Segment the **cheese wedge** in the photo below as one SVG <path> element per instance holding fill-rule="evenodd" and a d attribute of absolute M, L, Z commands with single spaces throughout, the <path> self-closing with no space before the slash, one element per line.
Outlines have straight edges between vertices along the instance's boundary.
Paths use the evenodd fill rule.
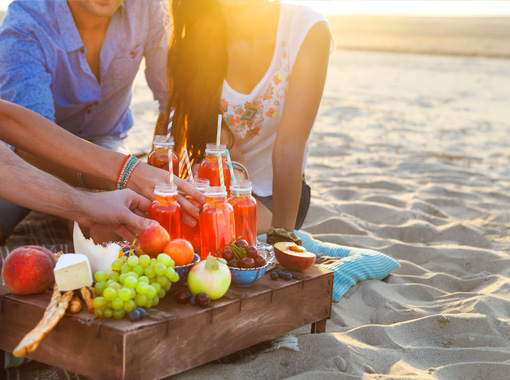
<path fill-rule="evenodd" d="M 78 289 L 87 286 L 91 286 L 93 281 L 92 273 L 89 261 L 85 255 L 79 254 L 64 254 L 60 256 L 54 269 L 54 273 L 55 281 L 58 287 L 59 291 L 66 291 Z"/>

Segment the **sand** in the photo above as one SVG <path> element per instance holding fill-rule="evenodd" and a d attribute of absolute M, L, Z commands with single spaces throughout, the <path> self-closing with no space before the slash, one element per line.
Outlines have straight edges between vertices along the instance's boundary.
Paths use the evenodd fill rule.
<path fill-rule="evenodd" d="M 461 56 L 457 57 L 339 50 L 332 56 L 325 94 L 313 135 L 311 155 L 306 173 L 312 188 L 312 205 L 303 229 L 320 239 L 344 245 L 378 250 L 398 260 L 402 266 L 383 281 L 369 280 L 357 284 L 332 307 L 332 315 L 325 334 L 309 334 L 309 325 L 291 333 L 298 339 L 299 352 L 285 349 L 257 353 L 230 364 L 208 364 L 178 375 L 174 379 L 389 379 L 506 379 L 510 370 L 510 180 L 508 138 L 510 127 L 510 60 Z M 141 73 L 136 80 L 133 109 L 137 123 L 127 143 L 136 153 L 148 150 L 157 109 Z M 506 47 L 502 44 L 499 50 L 504 57 Z"/>
<path fill-rule="evenodd" d="M 312 148 L 306 175 L 312 187 L 312 205 L 303 229 L 320 239 L 344 245 L 378 250 L 398 260 L 401 267 L 383 281 L 370 280 L 356 284 L 334 307 L 325 334 L 311 335 L 308 326 L 292 332 L 298 338 L 299 352 L 284 349 L 254 354 L 232 364 L 209 364 L 178 375 L 176 379 L 489 379 L 507 379 L 510 369 L 510 180 L 508 138 L 510 127 L 510 61 L 505 59 L 421 55 L 339 50 L 332 56 L 324 98 L 312 139 Z M 135 89 L 134 108 L 138 125 L 130 141 L 133 147 L 139 147 L 144 128 L 151 129 L 157 111 L 140 76 Z"/>

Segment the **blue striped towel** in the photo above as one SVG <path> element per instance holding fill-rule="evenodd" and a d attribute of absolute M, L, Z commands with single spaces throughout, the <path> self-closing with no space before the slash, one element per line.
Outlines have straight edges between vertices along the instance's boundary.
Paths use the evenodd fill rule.
<path fill-rule="evenodd" d="M 400 264 L 390 257 L 382 253 L 373 250 L 341 246 L 336 244 L 321 242 L 315 239 L 309 234 L 302 231 L 295 231 L 296 235 L 302 239 L 302 246 L 310 252 L 317 254 L 321 254 L 325 257 L 342 258 L 342 260 L 333 260 L 327 261 L 323 264 L 315 264 L 319 267 L 330 270 L 334 272 L 334 279 L 332 301 L 336 302 L 358 281 L 369 279 L 381 280 L 388 276 L 392 271 L 400 267 Z M 258 240 L 266 242 L 266 235 L 259 235 Z"/>

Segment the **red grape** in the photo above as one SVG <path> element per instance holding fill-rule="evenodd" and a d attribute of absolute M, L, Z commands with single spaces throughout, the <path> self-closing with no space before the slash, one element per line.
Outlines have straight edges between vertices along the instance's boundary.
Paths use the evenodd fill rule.
<path fill-rule="evenodd" d="M 222 253 L 222 257 L 228 262 L 234 258 L 234 254 L 232 250 L 229 248 L 225 248 Z"/>
<path fill-rule="evenodd" d="M 242 259 L 241 263 L 241 267 L 244 268 L 253 268 L 255 267 L 255 263 L 254 259 L 247 257 L 246 257 Z"/>
<path fill-rule="evenodd" d="M 236 246 L 247 249 L 249 245 L 247 241 L 243 239 L 241 239 L 235 242 L 235 244 Z"/>
<path fill-rule="evenodd" d="M 254 260 L 256 268 L 257 267 L 264 267 L 262 266 L 266 265 L 266 261 L 264 257 L 262 255 L 258 254 L 257 255 Z"/>
<path fill-rule="evenodd" d="M 257 257 L 258 253 L 257 248 L 252 246 L 250 246 L 246 248 L 246 255 L 254 259 Z"/>
<path fill-rule="evenodd" d="M 184 304 L 189 302 L 191 298 L 191 293 L 187 292 L 179 292 L 175 294 L 175 300 L 179 303 Z"/>
<path fill-rule="evenodd" d="M 237 259 L 233 259 L 228 262 L 228 266 L 238 268 L 240 267 L 239 262 Z"/>
<path fill-rule="evenodd" d="M 209 306 L 211 301 L 210 300 L 209 296 L 205 293 L 199 293 L 196 295 L 195 302 L 196 304 L 201 307 L 205 307 Z"/>

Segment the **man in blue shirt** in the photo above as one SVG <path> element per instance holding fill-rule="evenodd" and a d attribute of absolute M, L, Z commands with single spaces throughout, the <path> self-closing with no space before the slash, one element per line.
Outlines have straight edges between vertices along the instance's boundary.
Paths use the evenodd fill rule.
<path fill-rule="evenodd" d="M 160 109 L 159 124 L 168 118 L 164 114 L 168 97 L 166 82 L 166 60 L 168 41 L 165 0 L 15 0 L 9 7 L 0 29 L 0 98 L 23 106 L 37 112 L 76 135 L 103 146 L 124 153 L 129 153 L 123 141 L 133 124 L 130 108 L 132 84 L 143 57 L 146 62 L 146 78 Z M 0 243 L 29 211 L 0 200 Z M 51 167 L 46 163 L 38 162 L 43 169 L 59 176 L 71 183 L 84 185 L 87 181 L 81 174 Z M 17 151 L 20 156 L 31 162 L 36 162 L 27 152 Z"/>

